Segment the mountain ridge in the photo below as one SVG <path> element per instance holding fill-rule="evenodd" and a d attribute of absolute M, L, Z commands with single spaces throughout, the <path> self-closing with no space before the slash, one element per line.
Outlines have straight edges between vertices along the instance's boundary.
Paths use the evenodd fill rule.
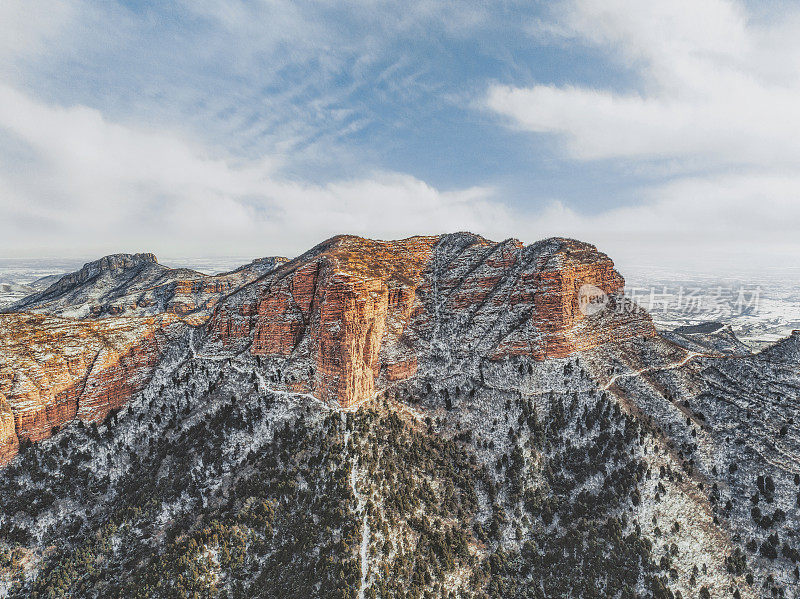
<path fill-rule="evenodd" d="M 757 353 L 732 353 L 724 324 L 683 330 L 678 343 L 656 331 L 649 316 L 624 296 L 624 281 L 609 258 L 590 244 L 556 237 L 525 246 L 514 238 L 500 243 L 464 233 L 387 242 L 339 235 L 226 293 L 198 319 L 166 312 L 143 319 L 126 315 L 78 319 L 42 314 L 0 314 L 7 328 L 0 354 L 13 365 L 0 375 L 0 429 L 20 433 L 25 445 L 0 473 L 0 558 L 0 575 L 9 581 L 0 597 L 143 597 L 360 597 L 565 598 L 791 597 L 800 579 L 800 332 Z M 105 346 L 96 340 L 105 327 L 117 327 L 120 341 Z M 160 339 L 152 352 L 137 350 L 150 335 Z"/>
<path fill-rule="evenodd" d="M 282 257 L 259 258 L 232 271 L 210 276 L 187 268 L 170 268 L 160 264 L 153 253 L 114 254 L 86 263 L 81 269 L 61 276 L 46 288 L 19 300 L 2 311 L 7 312 L 29 311 L 78 318 L 95 318 L 121 315 L 148 316 L 163 312 L 170 312 L 185 316 L 196 314 L 200 318 L 207 314 L 221 296 L 271 270 L 284 261 Z"/>
<path fill-rule="evenodd" d="M 512 239 L 497 243 L 464 233 L 384 242 L 349 236 L 331 238 L 286 265 L 231 294 L 217 307 L 208 324 L 205 344 L 212 351 L 248 351 L 274 361 L 281 360 L 292 369 L 292 389 L 318 389 L 322 399 L 335 399 L 345 406 L 371 396 L 375 381 L 383 375 L 390 380 L 412 376 L 420 358 L 412 346 L 426 346 L 442 327 L 450 327 L 448 334 L 457 335 L 459 326 L 469 328 L 471 322 L 480 327 L 479 338 L 463 339 L 477 355 L 497 358 L 507 355 L 563 356 L 576 350 L 612 340 L 620 330 L 619 336 L 656 335 L 648 316 L 632 307 L 618 315 L 609 310 L 605 318 L 585 318 L 578 305 L 580 287 L 589 284 L 609 296 L 623 298 L 624 279 L 613 269 L 613 262 L 590 245 L 556 237 L 527 247 Z M 426 299 L 442 293 L 451 296 L 439 303 Z M 456 319 L 469 313 L 470 323 L 457 324 Z M 590 321 L 597 326 L 595 330 L 583 330 Z"/>

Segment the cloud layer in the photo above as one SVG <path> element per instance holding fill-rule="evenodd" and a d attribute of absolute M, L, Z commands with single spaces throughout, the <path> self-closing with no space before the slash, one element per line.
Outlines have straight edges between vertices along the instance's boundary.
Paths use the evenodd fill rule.
<path fill-rule="evenodd" d="M 529 131 L 563 134 L 569 155 L 581 160 L 612 158 L 676 158 L 709 166 L 732 165 L 796 165 L 800 160 L 800 147 L 796 142 L 800 127 L 796 108 L 800 93 L 800 82 L 796 75 L 800 60 L 800 44 L 796 35 L 800 22 L 796 21 L 795 36 L 787 36 L 787 22 L 759 24 L 749 22 L 742 6 L 723 0 L 701 0 L 648 3 L 618 0 L 578 0 L 564 5 L 562 35 L 572 34 L 577 42 L 594 45 L 639 76 L 636 88 L 628 91 L 537 85 L 528 89 L 497 85 L 490 90 L 489 107 L 512 118 Z"/>
<path fill-rule="evenodd" d="M 533 3 L 509 0 L 492 7 L 466 0 L 454 7 L 435 1 L 193 2 L 150 6 L 77 0 L 37 4 L 8 0 L 0 6 L 0 252 L 6 256 L 63 255 L 89 257 L 114 251 L 154 251 L 165 255 L 244 256 L 296 253 L 337 232 L 390 238 L 467 229 L 498 239 L 514 236 L 530 242 L 550 234 L 577 237 L 595 243 L 622 264 L 659 265 L 709 270 L 796 263 L 800 255 L 800 144 L 800 79 L 800 12 L 778 2 L 760 10 L 732 0 L 674 0 L 656 3 L 631 0 L 565 0 L 537 13 Z"/>
<path fill-rule="evenodd" d="M 109 122 L 97 111 L 83 107 L 64 108 L 40 103 L 6 86 L 0 86 L 0 123 L 10 144 L 20 147 L 22 170 L 8 163 L 0 177 L 0 220 L 4 235 L 0 244 L 7 254 L 36 240 L 41 252 L 69 251 L 64 242 L 78 242 L 80 248 L 90 247 L 95 239 L 99 251 L 112 242 L 119 248 L 152 247 L 171 254 L 177 243 L 182 250 L 209 255 L 256 255 L 266 249 L 296 253 L 333 234 L 345 232 L 384 237 L 437 232 L 461 228 L 502 230 L 511 222 L 502 206 L 488 201 L 489 190 L 476 188 L 442 192 L 409 175 L 379 172 L 369 178 L 341 180 L 322 185 L 299 182 L 280 176 L 269 159 L 243 160 L 213 155 L 200 145 L 163 132 L 142 130 Z"/>
<path fill-rule="evenodd" d="M 521 130 L 556 136 L 566 157 L 579 164 L 594 161 L 662 173 L 664 181 L 641 188 L 638 206 L 608 210 L 592 218 L 564 215 L 575 227 L 616 231 L 621 235 L 644 234 L 665 250 L 690 254 L 696 249 L 719 250 L 720 258 L 733 251 L 736 259 L 796 261 L 800 256 L 796 233 L 800 230 L 800 128 L 800 80 L 796 75 L 800 60 L 800 18 L 785 7 L 758 20 L 739 3 L 723 0 L 678 0 L 650 3 L 622 0 L 577 0 L 558 4 L 555 21 L 533 28 L 533 33 L 551 43 L 583 44 L 600 52 L 613 64 L 634 74 L 628 90 L 543 84 L 526 87 L 495 85 L 488 90 L 487 105 Z"/>
<path fill-rule="evenodd" d="M 8 82 L 0 85 L 0 252 L 7 256 L 67 254 L 81 256 L 125 250 L 150 250 L 169 255 L 255 255 L 297 253 L 335 233 L 352 233 L 385 238 L 463 229 L 510 235 L 510 217 L 505 204 L 490 199 L 491 186 L 464 184 L 444 189 L 374 158 L 377 152 L 353 139 L 380 119 L 361 89 L 375 86 L 387 104 L 405 96 L 414 103 L 431 88 L 416 79 L 424 68 L 403 56 L 388 56 L 399 42 L 435 30 L 458 39 L 482 24 L 489 11 L 479 3 L 464 2 L 454 14 L 436 1 L 380 2 L 353 0 L 346 2 L 184 2 L 171 8 L 135 9 L 116 4 L 74 0 L 42 6 L 41 14 L 33 14 L 27 2 L 8 0 L 0 9 L 0 69 Z"/>

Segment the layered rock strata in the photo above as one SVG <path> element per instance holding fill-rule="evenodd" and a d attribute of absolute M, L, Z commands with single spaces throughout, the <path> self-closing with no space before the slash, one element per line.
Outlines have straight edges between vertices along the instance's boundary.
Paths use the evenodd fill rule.
<path fill-rule="evenodd" d="M 330 239 L 292 261 L 262 260 L 220 277 L 172 280 L 149 288 L 154 272 L 163 270 L 152 255 L 118 256 L 103 259 L 57 281 L 29 306 L 40 310 L 85 309 L 102 289 L 104 297 L 127 301 L 139 292 L 134 309 L 103 310 L 106 315 L 147 309 L 163 313 L 157 317 L 121 317 L 79 320 L 21 313 L 0 316 L 0 464 L 14 456 L 20 442 L 42 440 L 63 424 L 77 418 L 87 421 L 100 420 L 145 386 L 171 338 L 190 324 L 202 324 L 211 305 L 207 302 L 199 313 L 197 298 L 222 299 L 205 326 L 200 351 L 228 357 L 246 351 L 268 370 L 273 385 L 350 407 L 370 398 L 388 385 L 447 369 L 525 356 L 537 360 L 560 358 L 610 342 L 656 335 L 650 318 L 623 298 L 624 282 L 608 257 L 593 246 L 568 239 L 550 239 L 527 246 L 513 239 L 498 243 L 467 233 L 381 242 L 344 235 Z M 589 302 L 602 302 L 601 310 L 587 310 L 585 290 L 590 289 Z M 196 302 L 181 308 L 176 300 L 188 296 Z"/>
<path fill-rule="evenodd" d="M 0 314 L 0 450 L 0 464 L 6 464 L 16 453 L 20 442 L 41 440 L 50 436 L 55 429 L 77 418 L 87 422 L 103 420 L 110 410 L 121 407 L 148 382 L 171 338 L 186 327 L 173 316 L 150 318 L 116 318 L 100 322 L 80 321 L 29 314 Z"/>
<path fill-rule="evenodd" d="M 370 398 L 383 383 L 410 378 L 436 360 L 504 359 L 513 356 L 529 356 L 538 360 L 564 357 L 602 344 L 634 337 L 656 335 L 650 318 L 623 298 L 624 281 L 609 258 L 591 245 L 567 239 L 550 239 L 526 247 L 517 240 L 495 243 L 470 233 L 382 242 L 347 236 L 334 237 L 225 299 L 215 311 L 207 326 L 206 351 L 243 351 L 277 360 L 283 367 L 279 381 L 291 389 L 307 391 L 346 407 Z M 587 310 L 582 295 L 587 288 L 596 296 L 589 300 L 603 302 L 598 311 Z"/>

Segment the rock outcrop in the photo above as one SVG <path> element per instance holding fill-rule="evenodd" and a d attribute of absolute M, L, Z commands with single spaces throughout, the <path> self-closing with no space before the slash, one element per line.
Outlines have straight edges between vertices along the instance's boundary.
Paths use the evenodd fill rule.
<path fill-rule="evenodd" d="M 111 255 L 86 264 L 78 271 L 64 275 L 47 287 L 20 300 L 3 311 L 10 312 L 33 312 L 75 318 L 100 318 L 123 315 L 128 316 L 147 316 L 167 312 L 182 316 L 197 324 L 205 320 L 221 297 L 269 272 L 287 259 L 275 257 L 258 259 L 233 271 L 212 276 L 184 268 L 172 269 L 158 263 L 153 253 Z"/>
<path fill-rule="evenodd" d="M 16 599 L 37 596 L 173 596 L 197 592 L 249 596 L 401 595 L 412 589 L 462 597 L 512 596 L 516 590 L 534 588 L 538 596 L 789 597 L 797 587 L 800 552 L 800 331 L 756 353 L 743 352 L 729 327 L 709 322 L 657 335 L 648 316 L 624 297 L 622 280 L 610 259 L 590 245 L 557 237 L 526 246 L 513 239 L 496 243 L 468 233 L 388 242 L 338 236 L 230 293 L 209 280 L 191 281 L 180 294 L 225 293 L 207 323 L 189 330 L 187 314 L 78 320 L 31 314 L 0 315 L 0 464 L 8 462 L 22 444 L 46 437 L 69 419 L 98 420 L 127 402 L 127 407 L 98 427 L 71 426 L 5 468 L 0 493 L 4 588 Z M 91 556 L 94 572 L 75 566 L 75 549 Z M 346 408 L 368 402 L 362 409 L 340 414 L 333 402 Z"/>
<path fill-rule="evenodd" d="M 752 353 L 751 349 L 738 339 L 731 326 L 716 322 L 709 321 L 694 325 L 679 326 L 672 331 L 662 331 L 661 335 L 665 338 L 682 347 L 695 352 L 711 355 L 733 355 L 744 356 Z"/>
<path fill-rule="evenodd" d="M 54 429 L 77 418 L 87 422 L 103 420 L 110 410 L 121 407 L 148 382 L 171 338 L 186 327 L 174 317 L 168 315 L 152 318 L 116 318 L 98 322 L 73 320 L 30 314 L 0 314 L 0 461 L 4 465 L 16 454 L 20 442 L 41 440 L 50 436 Z"/>
<path fill-rule="evenodd" d="M 267 273 L 286 260 L 282 258 L 261 258 L 228 273 L 212 276 L 185 269 L 171 269 L 159 264 L 153 254 L 115 254 L 87 264 L 80 270 L 60 277 L 42 290 L 19 301 L 0 315 L 0 466 L 9 462 L 18 451 L 20 443 L 38 441 L 50 436 L 54 429 L 77 418 L 83 421 L 101 421 L 111 410 L 121 407 L 146 384 L 171 339 L 190 325 L 203 324 L 220 298 Z"/>
<path fill-rule="evenodd" d="M 246 351 L 263 363 L 274 385 L 347 407 L 358 404 L 395 382 L 433 374 L 444 366 L 473 372 L 482 361 L 561 358 L 605 343 L 656 335 L 651 320 L 622 296 L 624 282 L 609 258 L 590 245 L 567 239 L 551 239 L 527 246 L 514 239 L 498 243 L 467 233 L 383 242 L 348 236 L 334 237 L 294 260 L 262 259 L 230 273 L 212 277 L 164 268 L 152 254 L 114 255 L 87 265 L 17 305 L 27 309 L 84 316 L 83 320 L 20 313 L 0 315 L 0 462 L 8 462 L 21 442 L 42 440 L 70 420 L 99 421 L 144 387 L 175 330 L 203 323 L 218 300 L 223 298 L 208 322 L 201 351 L 226 356 Z M 587 288 L 602 309 L 583 304 Z M 131 317 L 129 314 L 161 313 L 158 317 Z"/>
<path fill-rule="evenodd" d="M 9 403 L 3 394 L 0 392 L 0 465 L 5 465 L 17 454 L 19 443 L 16 433 L 14 414 Z"/>
<path fill-rule="evenodd" d="M 385 242 L 346 236 L 335 237 L 230 296 L 218 306 L 207 326 L 206 351 L 246 351 L 278 362 L 280 383 L 291 389 L 311 392 L 321 399 L 334 400 L 346 407 L 370 398 L 382 384 L 411 377 L 428 364 L 443 360 L 501 359 L 523 355 L 538 360 L 561 357 L 605 343 L 634 337 L 656 335 L 650 318 L 623 298 L 624 279 L 613 268 L 613 261 L 590 245 L 567 239 L 552 239 L 526 246 L 513 239 L 498 244 L 468 233 Z M 596 313 L 581 305 L 581 294 L 589 288 L 603 304 Z"/>

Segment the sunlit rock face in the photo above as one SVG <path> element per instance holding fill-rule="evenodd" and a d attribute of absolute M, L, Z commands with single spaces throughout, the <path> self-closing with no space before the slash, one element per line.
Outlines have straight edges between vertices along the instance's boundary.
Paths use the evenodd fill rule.
<path fill-rule="evenodd" d="M 171 316 L 148 318 L 116 318 L 99 322 L 81 321 L 21 313 L 0 315 L 0 452 L 0 464 L 6 464 L 16 453 L 20 442 L 27 441 L 35 442 L 48 437 L 62 425 L 78 418 L 84 421 L 101 421 L 112 410 L 122 406 L 147 383 L 162 354 L 172 341 L 187 326 Z"/>
<path fill-rule="evenodd" d="M 171 345 L 191 327 L 203 324 L 220 298 L 267 273 L 286 260 L 282 258 L 261 258 L 228 273 L 212 276 L 185 269 L 171 269 L 159 264 L 152 253 L 111 255 L 86 264 L 80 270 L 61 276 L 46 288 L 17 302 L 0 315 L 0 465 L 8 463 L 17 453 L 21 442 L 35 442 L 49 437 L 61 426 L 76 419 L 86 422 L 103 420 L 110 410 L 119 408 L 145 386 L 167 347 Z"/>
<path fill-rule="evenodd" d="M 631 308 L 622 295 L 624 282 L 609 258 L 590 245 L 567 239 L 551 239 L 527 246 L 514 239 L 496 243 L 470 233 L 384 242 L 349 236 L 334 237 L 294 260 L 262 259 L 219 277 L 192 276 L 160 266 L 152 254 L 116 255 L 103 258 L 61 278 L 46 290 L 19 303 L 20 307 L 50 314 L 69 313 L 76 319 L 21 313 L 0 315 L 0 462 L 6 463 L 16 454 L 20 442 L 42 440 L 71 420 L 96 421 L 123 405 L 146 384 L 169 343 L 188 345 L 187 329 L 203 324 L 215 303 L 223 298 L 199 337 L 200 351 L 226 358 L 244 351 L 266 362 L 273 387 L 311 395 L 347 407 L 369 400 L 379 391 L 401 380 L 438 378 L 446 371 L 473 372 L 481 361 L 498 361 L 524 356 L 537 360 L 562 357 L 610 342 L 656 334 L 648 315 Z M 596 313 L 581 304 L 583 289 L 592 289 L 605 308 Z M 151 312 L 160 316 L 128 316 Z"/>
<path fill-rule="evenodd" d="M 614 269 L 613 262 L 591 245 L 567 239 L 550 239 L 524 247 L 517 239 L 496 243 L 469 233 L 383 242 L 348 236 L 335 237 L 228 297 L 217 309 L 208 324 L 205 352 L 246 351 L 281 363 L 279 383 L 290 389 L 310 392 L 320 399 L 334 400 L 345 407 L 367 400 L 386 383 L 428 373 L 444 360 L 453 363 L 483 359 L 499 360 L 512 356 L 530 356 L 538 360 L 562 357 L 609 342 L 656 335 L 650 317 L 628 304 L 622 295 L 624 280 Z M 581 289 L 587 286 L 603 297 L 604 309 L 594 313 L 580 304 Z"/>
<path fill-rule="evenodd" d="M 10 405 L 4 395 L 0 392 L 0 465 L 5 465 L 15 456 L 18 450 L 19 444 L 18 438 L 16 432 L 14 415 Z"/>

